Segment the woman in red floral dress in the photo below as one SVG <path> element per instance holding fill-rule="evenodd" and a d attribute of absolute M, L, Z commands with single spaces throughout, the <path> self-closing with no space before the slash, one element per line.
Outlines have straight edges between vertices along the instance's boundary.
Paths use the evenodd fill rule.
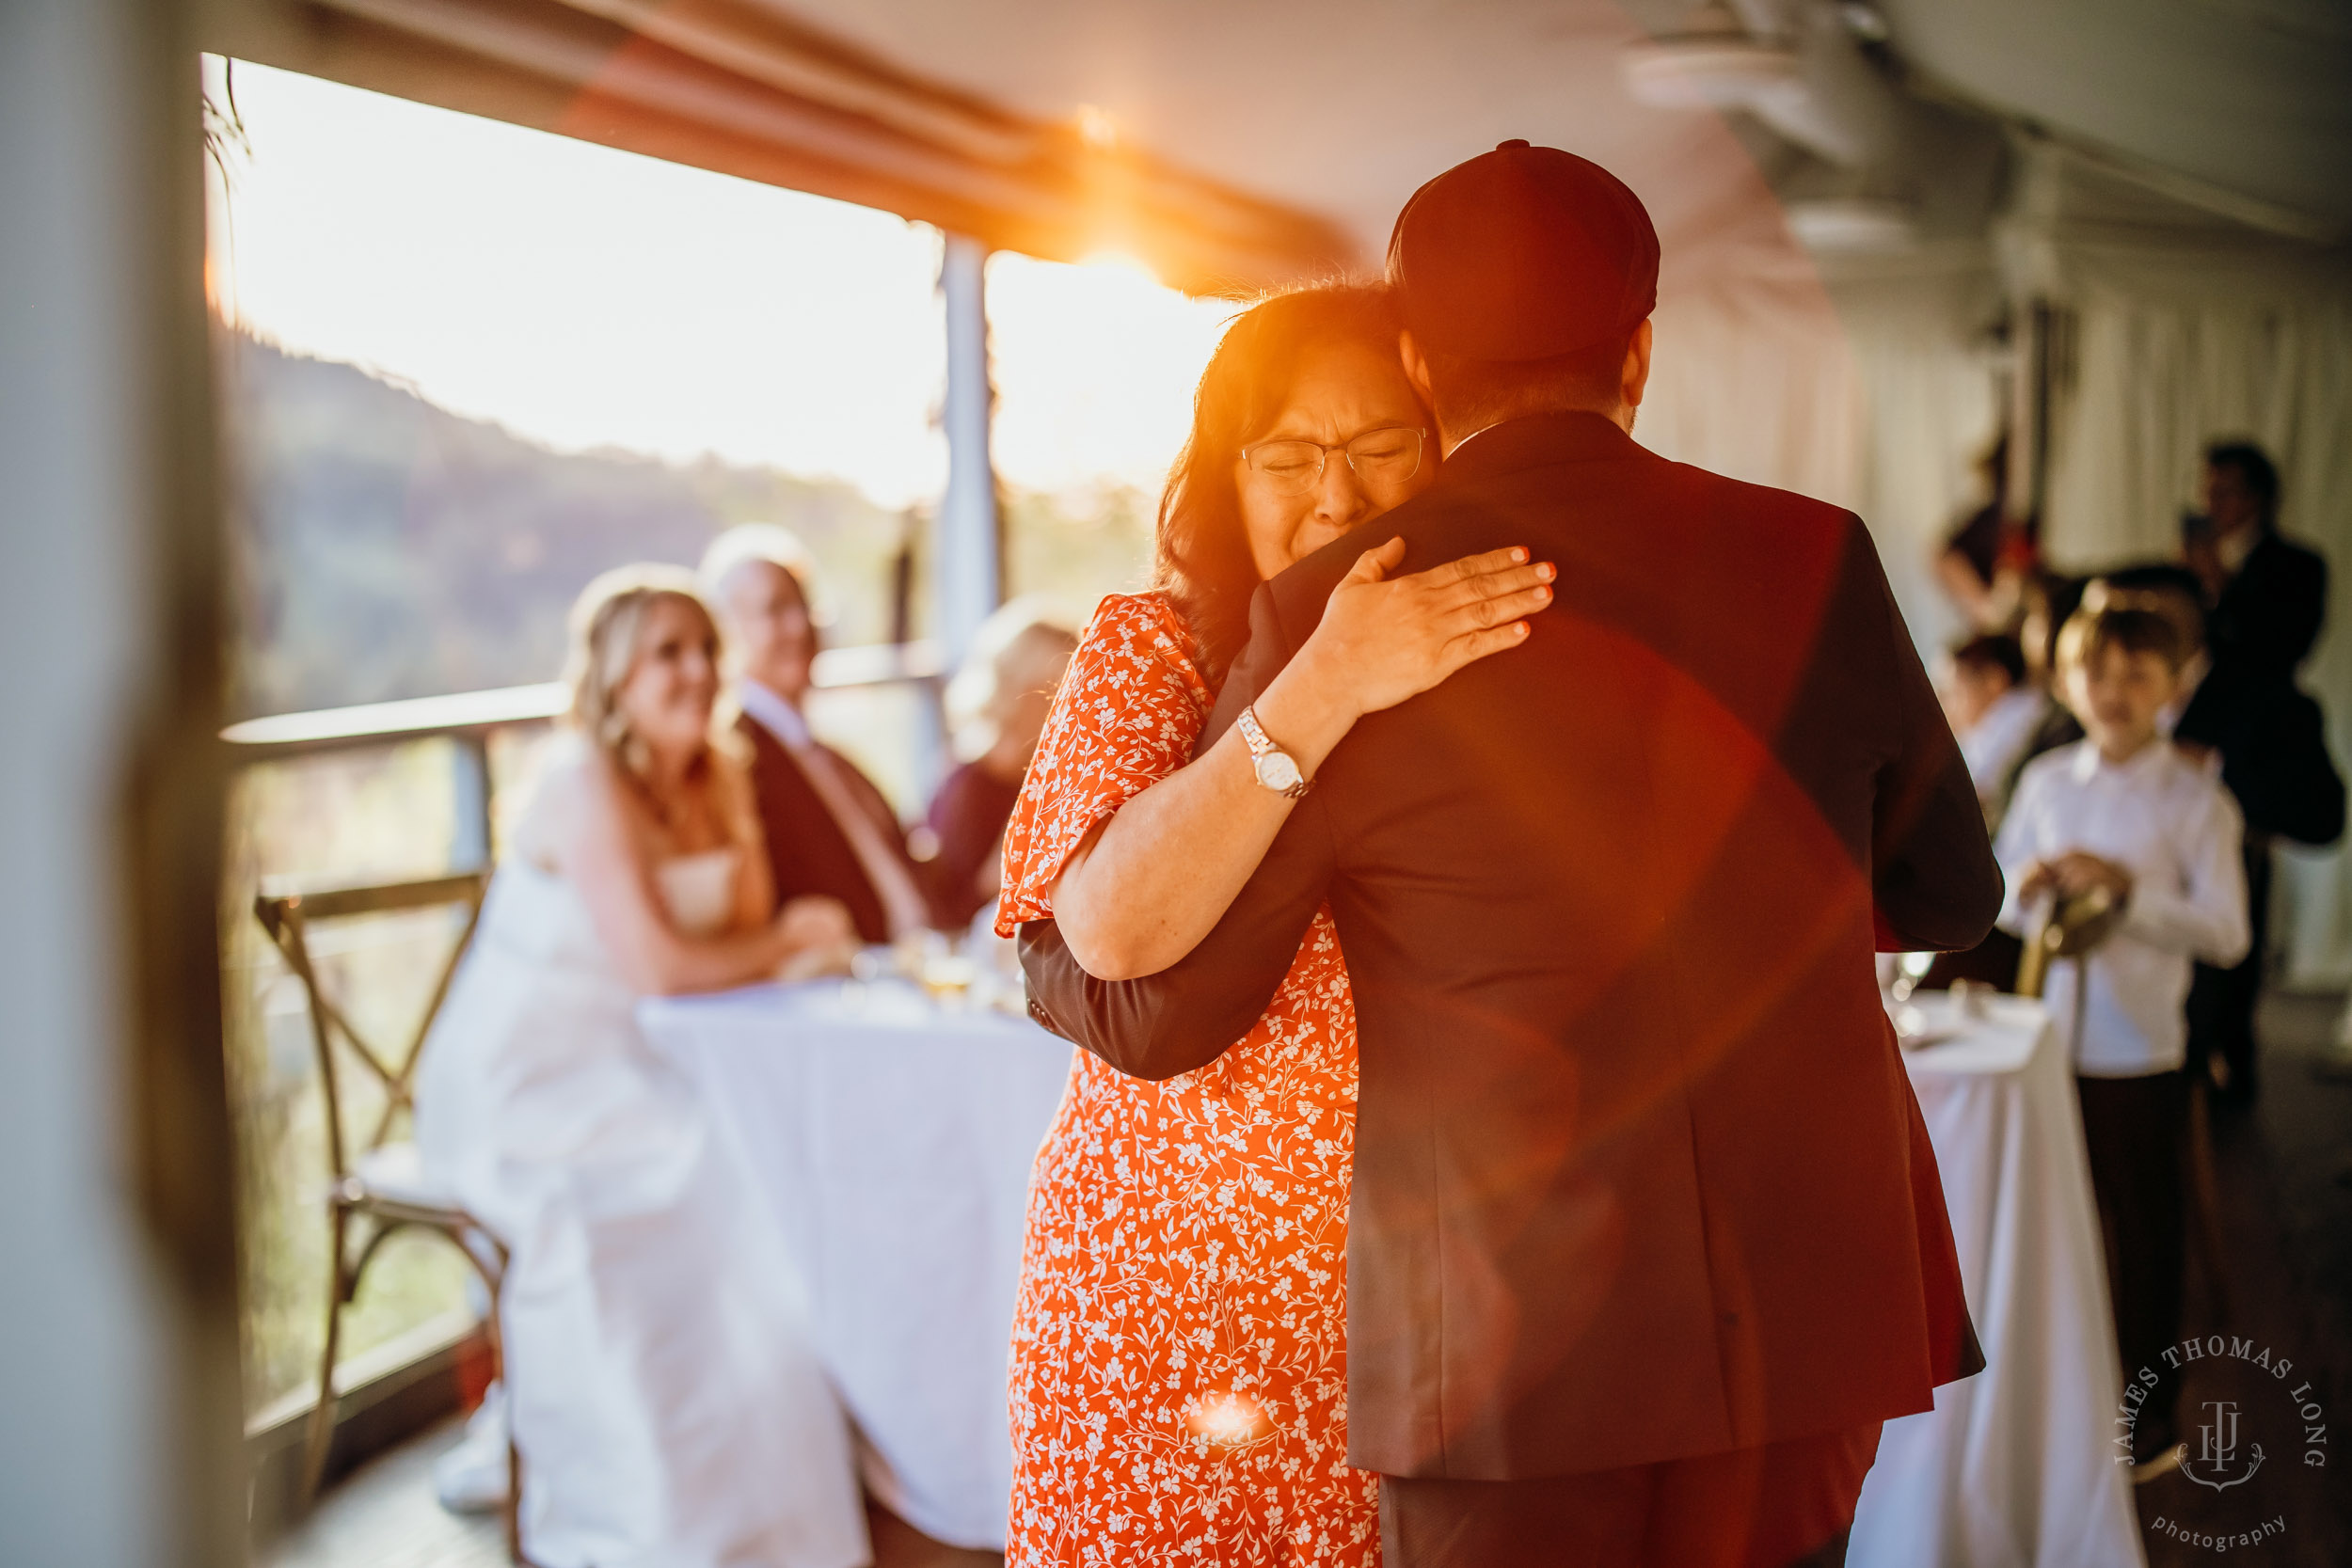
<path fill-rule="evenodd" d="M 1345 1464 L 1344 1243 L 1357 1079 L 1355 1020 L 1347 975 L 1327 911 L 1316 917 L 1280 990 L 1254 1028 L 1207 1067 L 1159 1084 L 1131 1079 L 1082 1052 L 1033 1179 L 1010 1383 L 1015 1460 L 1008 1565 L 1375 1565 L 1380 1557 L 1375 1478 Z M 1202 377 L 1191 436 L 1161 504 L 1156 590 L 1104 601 L 1070 667 L 1006 837 L 998 930 L 1051 915 L 1089 972 L 1109 979 L 1156 972 L 1184 956 L 1214 924 L 1264 853 L 1295 799 L 1261 784 L 1238 728 L 1195 761 L 1191 752 L 1228 665 L 1248 637 L 1248 604 L 1259 582 L 1420 491 L 1438 463 L 1429 418 L 1399 369 L 1396 323 L 1381 290 L 1337 286 L 1275 296 L 1236 319 Z M 1394 705 L 1525 635 L 1521 617 L 1548 602 L 1550 569 L 1505 550 L 1393 578 L 1402 546 L 1368 551 L 1331 597 L 1320 626 L 1253 706 L 1261 727 L 1308 778 L 1360 714 Z"/>

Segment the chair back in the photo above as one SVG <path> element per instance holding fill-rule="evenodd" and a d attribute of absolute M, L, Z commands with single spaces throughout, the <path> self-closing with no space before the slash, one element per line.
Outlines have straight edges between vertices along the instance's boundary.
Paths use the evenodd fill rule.
<path fill-rule="evenodd" d="M 490 877 L 485 869 L 405 882 L 257 895 L 255 916 L 302 984 L 325 1101 L 331 1176 L 338 1186 L 350 1177 L 353 1152 L 348 1144 L 334 1037 L 340 1034 L 355 1057 L 383 1087 L 384 1108 L 361 1152 L 383 1145 L 398 1112 L 410 1103 L 416 1061 L 476 927 Z M 365 1038 L 321 982 L 308 938 L 310 927 L 321 922 L 437 908 L 461 907 L 466 911 L 460 935 L 437 973 L 425 1007 L 404 1052 L 384 1052 Z"/>

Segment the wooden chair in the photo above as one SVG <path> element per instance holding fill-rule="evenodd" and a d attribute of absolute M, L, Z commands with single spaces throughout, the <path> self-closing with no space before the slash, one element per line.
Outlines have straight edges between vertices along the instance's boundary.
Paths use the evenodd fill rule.
<path fill-rule="evenodd" d="M 478 922 L 489 873 L 479 871 L 400 883 L 256 896 L 256 917 L 305 988 L 326 1114 L 329 1165 L 330 1284 L 317 1397 L 306 1436 L 298 1499 L 306 1507 L 318 1490 L 331 1446 L 337 1405 L 333 1383 L 342 1309 L 354 1300 L 368 1264 L 388 1237 L 405 1228 L 421 1228 L 442 1234 L 457 1246 L 487 1288 L 491 1307 L 486 1323 L 495 1375 L 502 1374 L 500 1300 L 506 1258 L 504 1245 L 453 1199 L 425 1180 L 414 1143 L 389 1140 L 396 1115 L 411 1104 L 413 1077 L 420 1052 Z M 465 925 L 404 1053 L 384 1053 L 363 1037 L 321 982 L 309 943 L 310 927 L 321 922 L 462 905 Z M 348 1045 L 350 1057 L 380 1084 L 385 1102 L 370 1134 L 355 1147 L 347 1128 L 337 1035 Z M 506 1528 L 510 1554 L 521 1563 L 518 1525 L 519 1467 L 510 1441 Z"/>

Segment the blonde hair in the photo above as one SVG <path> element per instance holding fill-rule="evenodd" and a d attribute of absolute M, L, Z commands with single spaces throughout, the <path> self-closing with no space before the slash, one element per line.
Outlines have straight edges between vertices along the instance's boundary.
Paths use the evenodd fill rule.
<path fill-rule="evenodd" d="M 717 622 L 696 590 L 693 575 L 680 567 L 641 563 L 613 568 L 592 580 L 575 602 L 569 616 L 569 643 L 565 677 L 572 693 L 567 721 L 590 743 L 631 775 L 644 776 L 648 762 L 644 743 L 634 736 L 618 705 L 619 693 L 639 662 L 644 620 L 657 600 L 673 599 L 688 605 L 718 639 Z M 718 717 L 714 714 L 711 746 L 721 744 Z"/>
<path fill-rule="evenodd" d="M 955 753 L 960 761 L 972 761 L 994 746 L 1018 700 L 1040 691 L 1050 699 L 1079 641 L 1049 602 L 1035 596 L 1014 600 L 992 614 L 976 634 L 972 647 L 944 694 Z"/>

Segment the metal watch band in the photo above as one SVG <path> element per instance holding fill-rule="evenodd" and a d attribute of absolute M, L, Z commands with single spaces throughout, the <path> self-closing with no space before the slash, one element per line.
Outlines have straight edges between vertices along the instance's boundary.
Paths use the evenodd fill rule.
<path fill-rule="evenodd" d="M 1261 784 L 1289 799 L 1297 799 L 1309 791 L 1312 783 L 1297 766 L 1295 761 L 1268 736 L 1254 713 L 1254 705 L 1246 705 L 1237 718 L 1236 724 L 1252 757 L 1262 763 L 1266 759 L 1278 757 L 1289 764 L 1295 780 L 1288 786 L 1278 786 L 1268 782 L 1262 770 L 1253 769 Z"/>

